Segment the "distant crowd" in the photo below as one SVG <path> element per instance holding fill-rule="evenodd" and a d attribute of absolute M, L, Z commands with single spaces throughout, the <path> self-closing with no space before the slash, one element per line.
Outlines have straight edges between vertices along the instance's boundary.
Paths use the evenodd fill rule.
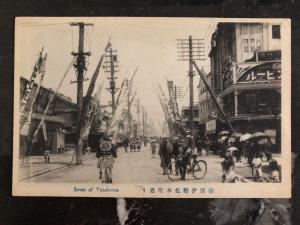
<path fill-rule="evenodd" d="M 100 144 L 106 141 L 110 142 L 109 152 L 113 157 L 117 157 L 117 148 L 121 146 L 125 148 L 125 153 L 132 152 L 140 152 L 143 145 L 148 146 L 154 159 L 158 153 L 160 160 L 160 165 L 162 169 L 162 174 L 166 175 L 170 166 L 172 158 L 175 162 L 174 172 L 179 176 L 181 180 L 185 180 L 187 166 L 191 164 L 192 158 L 204 156 L 208 156 L 212 154 L 223 158 L 221 166 L 223 172 L 222 181 L 228 183 L 239 182 L 242 178 L 235 173 L 235 167 L 237 162 L 248 164 L 252 171 L 253 180 L 259 182 L 280 182 L 281 178 L 280 171 L 280 166 L 277 161 L 273 159 L 273 151 L 274 145 L 268 135 L 262 132 L 248 133 L 244 134 L 236 133 L 231 133 L 227 131 L 222 131 L 218 133 L 217 138 L 213 139 L 208 136 L 194 138 L 191 134 L 174 136 L 173 137 L 141 136 L 125 137 L 121 143 L 114 143 L 110 138 L 103 139 Z M 100 147 L 97 151 L 98 158 L 103 154 Z M 264 165 L 268 165 L 267 171 L 264 171 Z M 99 177 L 102 177 L 101 172 Z"/>

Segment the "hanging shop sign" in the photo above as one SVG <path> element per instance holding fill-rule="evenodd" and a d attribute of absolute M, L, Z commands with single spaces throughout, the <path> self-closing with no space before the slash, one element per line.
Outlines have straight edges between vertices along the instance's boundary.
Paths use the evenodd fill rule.
<path fill-rule="evenodd" d="M 216 121 L 215 119 L 213 120 L 207 121 L 206 124 L 206 133 L 208 134 L 215 133 L 216 129 Z"/>
<path fill-rule="evenodd" d="M 237 83 L 249 83 L 264 82 L 268 82 L 277 81 L 281 80 L 281 62 L 270 62 L 266 63 L 240 66 L 237 71 Z"/>
<path fill-rule="evenodd" d="M 281 60 L 281 51 L 279 50 L 275 51 L 265 51 L 257 52 L 257 60 L 260 61 L 268 61 Z"/>
<path fill-rule="evenodd" d="M 233 83 L 233 74 L 232 70 L 227 70 L 224 72 L 223 83 L 223 89 L 225 89 L 232 85 Z"/>
<path fill-rule="evenodd" d="M 233 83 L 233 71 L 235 67 L 232 62 L 230 57 L 229 59 L 227 59 L 224 65 L 224 70 L 223 81 L 222 79 L 223 83 L 223 89 L 225 89 L 232 85 Z"/>
<path fill-rule="evenodd" d="M 246 62 L 260 62 L 273 61 L 277 61 L 281 60 L 281 52 L 280 50 L 276 50 L 274 51 L 263 51 L 255 52 L 253 56 L 253 57 L 245 61 Z"/>

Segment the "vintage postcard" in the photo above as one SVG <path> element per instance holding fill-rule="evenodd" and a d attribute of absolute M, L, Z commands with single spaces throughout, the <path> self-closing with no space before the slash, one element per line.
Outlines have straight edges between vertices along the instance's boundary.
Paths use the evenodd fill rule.
<path fill-rule="evenodd" d="M 50 196 L 196 198 L 291 198 L 291 25 L 288 19 L 161 18 L 113 17 L 17 17 L 15 23 L 14 119 L 13 194 L 17 196 Z"/>

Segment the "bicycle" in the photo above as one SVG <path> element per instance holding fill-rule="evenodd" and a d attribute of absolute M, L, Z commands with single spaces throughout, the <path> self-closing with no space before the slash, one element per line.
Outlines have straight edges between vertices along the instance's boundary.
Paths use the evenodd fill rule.
<path fill-rule="evenodd" d="M 207 172 L 207 165 L 206 161 L 202 160 L 197 160 L 197 156 L 191 156 L 189 157 L 193 157 L 192 162 L 188 163 L 186 166 L 186 174 L 192 174 L 193 177 L 197 180 L 204 178 Z M 181 177 L 179 171 L 178 160 L 182 160 L 182 156 L 180 159 L 176 159 L 170 162 L 167 168 L 167 174 L 168 178 L 172 181 L 176 181 L 180 180 Z M 173 169 L 174 167 L 174 171 Z"/>

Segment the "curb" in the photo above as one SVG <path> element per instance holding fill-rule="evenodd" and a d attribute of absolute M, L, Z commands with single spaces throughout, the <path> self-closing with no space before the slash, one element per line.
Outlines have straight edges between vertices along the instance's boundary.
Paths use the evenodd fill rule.
<path fill-rule="evenodd" d="M 51 172 L 55 172 L 58 171 L 68 168 L 74 167 L 77 165 L 73 164 L 68 164 L 66 165 L 52 169 L 45 170 L 37 173 L 25 178 L 19 179 L 19 182 L 24 181 L 40 176 L 47 174 Z M 82 159 L 82 162 L 92 159 L 91 157 L 87 157 L 84 159 Z"/>

